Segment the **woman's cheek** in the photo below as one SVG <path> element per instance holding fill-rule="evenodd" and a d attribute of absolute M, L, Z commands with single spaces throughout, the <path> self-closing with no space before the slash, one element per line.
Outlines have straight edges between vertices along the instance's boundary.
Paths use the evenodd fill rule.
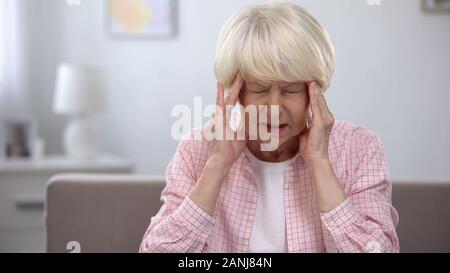
<path fill-rule="evenodd" d="M 293 128 L 295 134 L 298 134 L 302 132 L 306 124 L 307 112 L 304 108 L 303 111 L 298 111 L 296 114 L 292 113 L 292 117 L 295 117 L 294 120 L 295 127 Z"/>

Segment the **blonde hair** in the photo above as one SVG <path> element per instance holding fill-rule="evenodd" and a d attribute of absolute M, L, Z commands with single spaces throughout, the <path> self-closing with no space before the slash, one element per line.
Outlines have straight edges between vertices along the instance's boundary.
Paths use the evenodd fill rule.
<path fill-rule="evenodd" d="M 233 14 L 224 25 L 219 37 L 216 52 L 215 65 L 214 69 L 218 81 L 222 82 L 226 88 L 231 86 L 237 73 L 238 72 L 264 82 L 284 81 L 289 82 L 308 81 L 315 80 L 323 91 L 328 88 L 334 71 L 335 52 L 327 32 L 311 14 L 303 8 L 293 3 L 276 1 L 271 3 L 247 6 L 240 9 Z"/>

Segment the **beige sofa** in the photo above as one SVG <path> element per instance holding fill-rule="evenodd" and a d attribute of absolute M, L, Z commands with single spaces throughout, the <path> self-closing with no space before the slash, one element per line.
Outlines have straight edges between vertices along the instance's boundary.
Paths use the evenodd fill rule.
<path fill-rule="evenodd" d="M 70 241 L 78 242 L 81 248 L 81 252 L 137 252 L 145 230 L 150 222 L 150 218 L 157 213 L 161 205 L 160 195 L 165 183 L 163 178 L 151 176 L 96 174 L 63 174 L 52 177 L 47 185 L 47 197 L 45 217 L 47 230 L 47 252 L 71 252 Z"/>
<path fill-rule="evenodd" d="M 137 175 L 75 174 L 63 174 L 52 177 L 47 186 L 46 218 L 47 232 L 47 252 L 71 252 L 73 244 L 78 244 L 80 252 L 136 252 L 152 216 L 156 214 L 161 205 L 160 194 L 164 186 L 164 179 L 160 177 Z M 450 182 L 429 182 L 393 181 L 393 203 L 399 212 L 400 220 L 398 231 L 400 242 L 401 252 L 450 252 L 450 214 L 447 210 L 450 206 Z"/>

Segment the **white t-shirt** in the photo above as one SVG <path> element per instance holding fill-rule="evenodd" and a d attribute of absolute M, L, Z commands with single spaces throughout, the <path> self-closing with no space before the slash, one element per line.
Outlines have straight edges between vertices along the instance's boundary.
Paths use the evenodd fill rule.
<path fill-rule="evenodd" d="M 249 252 L 288 252 L 286 237 L 286 229 L 283 190 L 284 186 L 284 177 L 286 169 L 292 159 L 283 162 L 275 163 L 262 161 L 255 157 L 251 152 L 246 149 L 246 152 L 250 159 L 252 169 L 255 175 L 256 181 L 258 188 L 258 198 L 256 212 L 253 225 L 249 248 Z"/>

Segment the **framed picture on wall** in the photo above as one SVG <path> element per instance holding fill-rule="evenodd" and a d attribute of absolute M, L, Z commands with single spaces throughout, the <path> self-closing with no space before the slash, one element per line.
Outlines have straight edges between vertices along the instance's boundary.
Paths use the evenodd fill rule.
<path fill-rule="evenodd" d="M 105 21 L 106 31 L 109 36 L 115 38 L 170 38 L 176 35 L 177 13 L 177 0 L 105 0 Z"/>
<path fill-rule="evenodd" d="M 20 118 L 10 119 L 0 119 L 0 151 L 1 153 L 0 158 L 4 159 L 25 158 L 31 158 L 33 155 L 33 148 L 36 137 L 36 124 L 32 118 Z"/>
<path fill-rule="evenodd" d="M 450 12 L 450 0 L 422 0 L 422 7 L 424 11 L 429 12 Z"/>

